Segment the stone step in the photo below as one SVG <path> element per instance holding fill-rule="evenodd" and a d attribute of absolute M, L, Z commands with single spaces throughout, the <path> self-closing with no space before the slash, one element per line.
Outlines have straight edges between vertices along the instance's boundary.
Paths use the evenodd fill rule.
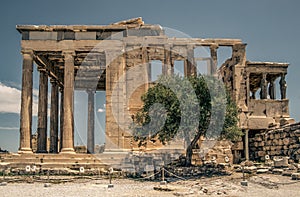
<path fill-rule="evenodd" d="M 32 167 L 33 166 L 41 167 L 45 169 L 46 168 L 78 168 L 83 167 L 87 169 L 92 168 L 108 168 L 108 165 L 100 163 L 96 164 L 84 163 L 52 163 L 34 164 L 27 164 L 21 163 L 15 162 L 17 163 L 11 163 L 8 165 L 12 168 L 16 168 L 23 169 L 21 168 L 25 169 L 28 165 Z"/>

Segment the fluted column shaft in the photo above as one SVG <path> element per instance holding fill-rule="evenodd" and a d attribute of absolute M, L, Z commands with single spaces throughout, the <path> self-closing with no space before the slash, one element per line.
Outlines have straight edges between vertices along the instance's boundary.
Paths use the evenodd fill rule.
<path fill-rule="evenodd" d="M 33 76 L 32 71 L 33 73 L 33 51 L 29 50 L 31 51 L 22 51 L 23 58 L 22 79 L 22 85 L 21 102 L 20 123 L 20 141 L 19 152 L 22 153 L 32 153 L 31 140 L 32 117 L 32 94 Z"/>
<path fill-rule="evenodd" d="M 52 153 L 57 153 L 58 151 L 58 97 L 58 86 L 57 82 L 53 80 L 54 81 L 51 81 L 52 86 L 51 89 L 51 100 L 50 119 L 50 148 L 49 152 Z"/>
<path fill-rule="evenodd" d="M 64 105 L 63 107 L 64 101 L 64 92 L 63 88 L 61 88 L 60 101 L 60 145 L 59 147 L 61 148 L 59 148 L 61 152 L 62 147 L 63 137 L 63 133 L 64 117 Z"/>
<path fill-rule="evenodd" d="M 88 122 L 87 145 L 87 152 L 90 153 L 94 153 L 95 140 L 94 137 L 94 123 L 95 121 L 94 112 L 95 114 L 94 109 L 94 91 L 89 90 L 88 93 Z"/>
<path fill-rule="evenodd" d="M 38 128 L 37 148 L 37 152 L 40 153 L 46 153 L 47 151 L 47 118 L 48 98 L 48 78 L 47 74 L 45 70 L 40 70 L 39 89 L 38 111 Z"/>
<path fill-rule="evenodd" d="M 212 72 L 210 74 L 214 75 L 216 73 L 217 69 L 217 62 L 218 64 L 217 59 L 217 52 L 218 46 L 216 45 L 211 45 L 210 48 L 211 59 L 212 59 L 210 71 Z"/>
<path fill-rule="evenodd" d="M 75 153 L 74 150 L 74 113 L 73 115 L 74 109 L 74 52 L 64 52 L 64 59 L 65 63 L 64 68 L 64 114 L 63 121 L 64 119 L 63 128 L 63 137 L 62 148 L 61 152 L 64 153 Z"/>

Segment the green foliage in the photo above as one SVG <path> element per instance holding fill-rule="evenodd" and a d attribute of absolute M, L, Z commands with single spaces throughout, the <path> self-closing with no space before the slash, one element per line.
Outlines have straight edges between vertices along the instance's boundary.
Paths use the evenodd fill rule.
<path fill-rule="evenodd" d="M 156 84 L 147 91 L 142 97 L 144 104 L 143 108 L 134 116 L 134 122 L 132 125 L 134 139 L 139 142 L 140 146 L 146 145 L 148 139 L 158 138 L 164 144 L 176 137 L 184 137 L 187 143 L 194 146 L 201 135 L 210 138 L 217 138 L 219 137 L 234 140 L 240 137 L 242 133 L 238 126 L 238 113 L 236 105 L 225 91 L 222 83 L 221 83 L 213 77 L 205 76 L 201 76 L 186 78 L 181 77 L 177 75 L 171 76 L 160 76 Z"/>
<path fill-rule="evenodd" d="M 238 109 L 235 102 L 232 100 L 228 92 L 227 95 L 227 101 L 225 118 L 224 122 L 223 129 L 221 137 L 232 141 L 237 141 L 243 134 L 242 130 L 238 127 L 238 120 L 239 122 L 238 115 Z"/>

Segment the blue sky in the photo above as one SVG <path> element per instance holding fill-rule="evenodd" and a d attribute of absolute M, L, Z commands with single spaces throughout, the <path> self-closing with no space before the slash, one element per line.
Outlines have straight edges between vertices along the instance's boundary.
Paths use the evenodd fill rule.
<path fill-rule="evenodd" d="M 41 1 L 31 0 L 21 1 L 11 0 L 1 2 L 0 13 L 0 55 L 1 59 L 0 86 L 0 148 L 17 151 L 19 136 L 19 119 L 21 75 L 20 35 L 14 27 L 18 24 L 45 24 L 49 25 L 60 24 L 100 24 L 104 25 L 118 21 L 141 16 L 146 23 L 157 24 L 184 32 L 192 37 L 209 38 L 241 38 L 247 45 L 247 59 L 253 61 L 274 61 L 290 63 L 287 79 L 288 85 L 288 97 L 290 101 L 290 114 L 298 121 L 300 116 L 299 108 L 300 94 L 298 90 L 300 71 L 300 14 L 299 10 L 300 2 L 295 0 L 280 1 L 276 0 L 261 0 L 247 1 L 231 0 L 223 1 L 212 0 L 208 1 L 196 0 L 185 1 L 171 0 L 133 0 L 123 1 L 109 0 L 105 1 L 97 0 L 88 0 L 84 1 L 74 0 L 61 0 Z M 97 108 L 102 108 L 104 103 L 98 98 Z M 100 126 L 100 121 L 97 130 L 103 130 Z M 86 111 L 83 107 L 79 113 Z M 103 113 L 99 113 L 99 117 L 103 117 Z M 37 127 L 34 120 L 33 128 Z M 102 92 L 96 98 L 103 96 Z M 80 144 L 80 139 L 74 143 Z M 35 84 L 35 90 L 39 86 Z M 37 72 L 34 77 L 37 78 Z"/>

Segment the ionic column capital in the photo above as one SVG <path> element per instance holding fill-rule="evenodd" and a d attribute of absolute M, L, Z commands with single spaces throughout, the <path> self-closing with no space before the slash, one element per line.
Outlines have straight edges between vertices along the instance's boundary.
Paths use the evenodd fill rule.
<path fill-rule="evenodd" d="M 23 49 L 22 48 L 21 53 L 23 56 L 28 56 L 32 58 L 34 54 L 33 50 L 31 49 Z"/>
<path fill-rule="evenodd" d="M 62 53 L 62 55 L 67 56 L 75 56 L 76 54 L 74 50 L 63 50 Z"/>
<path fill-rule="evenodd" d="M 212 44 L 209 46 L 210 50 L 215 50 L 219 48 L 219 45 L 217 44 Z"/>

